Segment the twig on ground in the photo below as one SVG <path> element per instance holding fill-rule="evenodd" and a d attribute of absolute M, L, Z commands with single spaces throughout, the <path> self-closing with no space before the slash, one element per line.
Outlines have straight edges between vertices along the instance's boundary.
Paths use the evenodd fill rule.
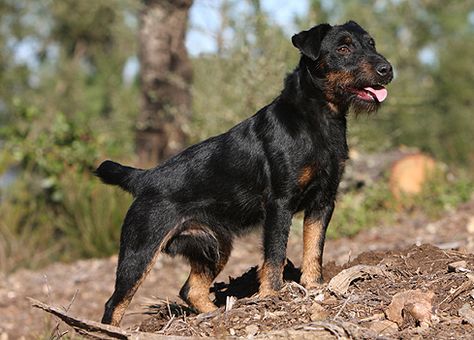
<path fill-rule="evenodd" d="M 338 311 L 334 317 L 334 319 L 338 318 L 344 308 L 345 308 L 352 296 L 352 290 L 349 296 L 344 302 L 341 307 Z"/>
<path fill-rule="evenodd" d="M 287 283 L 287 287 L 291 287 L 290 288 L 294 286 L 295 287 L 304 293 L 304 296 L 300 299 L 305 300 L 309 297 L 309 293 L 307 289 L 301 285 L 296 282 L 292 281 Z"/>
<path fill-rule="evenodd" d="M 61 332 L 59 330 L 60 324 L 58 320 L 49 337 L 49 340 L 53 340 L 60 339 L 64 336 L 70 332 L 68 330 Z M 66 313 L 69 311 L 77 296 L 79 290 L 77 288 L 71 300 L 65 309 L 64 307 Z M 46 282 L 48 289 L 48 295 L 49 297 L 50 289 L 49 291 L 49 286 Z M 47 278 L 45 275 L 45 277 L 47 283 Z"/>
<path fill-rule="evenodd" d="M 170 319 L 164 327 L 159 331 L 156 333 L 164 333 L 170 326 L 173 321 L 174 321 L 175 317 L 173 314 Z"/>

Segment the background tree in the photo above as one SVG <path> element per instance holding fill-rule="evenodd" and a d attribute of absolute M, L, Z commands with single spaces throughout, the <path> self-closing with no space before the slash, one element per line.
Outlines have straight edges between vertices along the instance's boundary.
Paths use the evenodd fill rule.
<path fill-rule="evenodd" d="M 141 71 L 140 69 L 141 91 L 141 113 L 137 121 L 136 145 L 139 162 L 142 166 L 154 165 L 183 149 L 187 142 L 187 135 L 191 104 L 190 84 L 192 75 L 191 66 L 185 46 L 185 39 L 187 27 L 189 9 L 192 4 L 193 0 L 146 0 L 140 15 L 140 27 L 139 38 Z"/>

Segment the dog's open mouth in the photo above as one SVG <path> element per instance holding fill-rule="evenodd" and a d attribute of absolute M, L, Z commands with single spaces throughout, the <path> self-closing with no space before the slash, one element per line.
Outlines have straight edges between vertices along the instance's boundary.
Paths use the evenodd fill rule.
<path fill-rule="evenodd" d="M 357 98 L 366 101 L 373 102 L 375 101 L 380 103 L 384 101 L 386 98 L 388 94 L 388 92 L 384 86 L 379 85 L 375 85 L 370 87 L 365 87 L 361 89 L 351 88 L 347 89 L 351 92 L 357 95 Z"/>

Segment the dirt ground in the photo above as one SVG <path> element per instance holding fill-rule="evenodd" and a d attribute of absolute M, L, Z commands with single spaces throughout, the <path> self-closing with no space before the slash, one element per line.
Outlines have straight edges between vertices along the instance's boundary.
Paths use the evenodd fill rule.
<path fill-rule="evenodd" d="M 446 215 L 441 221 L 429 222 L 420 215 L 404 216 L 393 225 L 362 231 L 356 237 L 328 241 L 325 248 L 325 284 L 321 290 L 307 291 L 298 285 L 298 269 L 287 266 L 287 284 L 278 298 L 259 300 L 252 294 L 256 289 L 255 269 L 247 271 L 261 262 L 259 234 L 248 235 L 238 241 L 231 258 L 223 273 L 222 272 L 214 285 L 214 294 L 218 303 L 225 305 L 227 295 L 242 297 L 233 304 L 227 299 L 227 304 L 211 315 L 195 315 L 184 306 L 181 306 L 176 294 L 188 275 L 188 266 L 181 260 L 161 256 L 150 275 L 145 281 L 128 310 L 121 327 L 166 335 L 197 336 L 291 337 L 294 332 L 313 336 L 324 329 L 328 337 L 376 338 L 471 338 L 474 333 L 474 200 Z M 108 259 L 83 260 L 70 264 L 57 263 L 38 271 L 22 270 L 0 279 L 0 340 L 24 338 L 45 338 L 56 332 L 57 319 L 30 306 L 29 296 L 52 305 L 61 306 L 68 311 L 68 314 L 91 320 L 100 320 L 103 305 L 113 290 L 116 256 Z M 288 246 L 288 256 L 297 268 L 299 266 L 302 248 L 301 235 L 293 233 Z"/>

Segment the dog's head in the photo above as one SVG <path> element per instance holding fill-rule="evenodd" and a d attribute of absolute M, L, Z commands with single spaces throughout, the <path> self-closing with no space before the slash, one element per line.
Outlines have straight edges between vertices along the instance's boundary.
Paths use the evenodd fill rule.
<path fill-rule="evenodd" d="M 314 27 L 309 30 L 300 32 L 292 37 L 293 45 L 299 49 L 302 55 L 300 64 L 303 72 L 308 74 L 308 78 L 321 90 L 333 110 L 338 110 L 352 106 L 356 112 L 364 111 L 369 112 L 375 111 L 387 96 L 387 91 L 384 86 L 392 80 L 393 76 L 392 66 L 383 56 L 376 51 L 374 39 L 362 28 L 352 20 L 342 25 L 334 26 L 325 23 Z"/>

